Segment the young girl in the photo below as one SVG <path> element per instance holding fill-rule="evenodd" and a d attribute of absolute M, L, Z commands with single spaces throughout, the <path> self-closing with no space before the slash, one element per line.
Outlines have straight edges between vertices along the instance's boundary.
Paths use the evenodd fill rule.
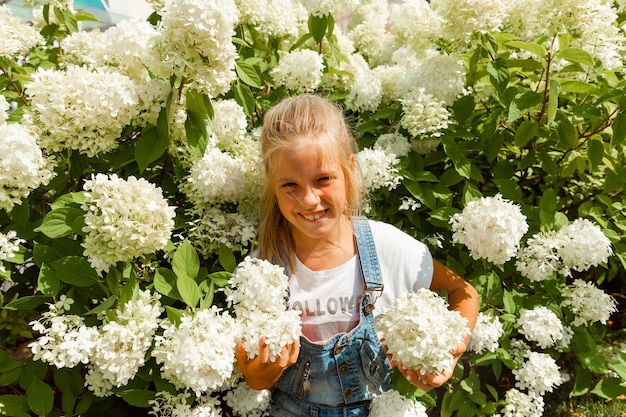
<path fill-rule="evenodd" d="M 367 416 L 372 397 L 391 388 L 390 372 L 396 365 L 410 382 L 426 391 L 440 386 L 450 378 L 460 355 L 464 352 L 470 335 L 452 352 L 455 357 L 452 367 L 439 374 L 421 374 L 398 366 L 385 352 L 383 335 L 376 332 L 375 319 L 392 305 L 393 299 L 422 288 L 446 292 L 449 306 L 467 319 L 470 331 L 474 327 L 478 312 L 478 294 L 470 284 L 432 258 L 426 246 L 393 226 L 360 217 L 363 196 L 362 175 L 355 159 L 358 146 L 339 108 L 330 101 L 315 95 L 302 95 L 285 99 L 265 114 L 261 140 L 266 179 L 261 202 L 262 215 L 258 238 L 258 257 L 284 266 L 290 278 L 289 306 L 302 311 L 302 337 L 300 342 L 285 347 L 276 361 L 269 362 L 269 349 L 263 337 L 259 342 L 259 355 L 249 361 L 242 344 L 236 349 L 237 364 L 252 389 L 273 389 L 271 415 L 281 417 L 321 416 Z"/>

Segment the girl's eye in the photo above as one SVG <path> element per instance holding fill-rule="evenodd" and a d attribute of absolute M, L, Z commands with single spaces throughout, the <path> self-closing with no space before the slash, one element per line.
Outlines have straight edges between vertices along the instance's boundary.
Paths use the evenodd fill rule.
<path fill-rule="evenodd" d="M 320 183 L 324 184 L 329 182 L 333 178 L 330 176 L 323 176 L 318 179 L 318 183 Z"/>
<path fill-rule="evenodd" d="M 287 182 L 289 183 L 285 183 L 281 184 L 280 188 L 287 191 L 294 189 L 296 186 L 296 184 L 291 182 Z"/>

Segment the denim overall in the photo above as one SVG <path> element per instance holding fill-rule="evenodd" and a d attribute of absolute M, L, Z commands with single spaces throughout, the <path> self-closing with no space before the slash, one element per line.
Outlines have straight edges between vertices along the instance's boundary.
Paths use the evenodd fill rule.
<path fill-rule="evenodd" d="M 353 221 L 359 257 L 364 279 L 364 293 L 360 301 L 360 322 L 351 332 L 338 334 L 322 344 L 312 343 L 303 336 L 300 341 L 301 347 L 297 363 L 286 369 L 278 381 L 273 394 L 270 415 L 274 417 L 302 417 L 306 416 L 325 417 L 360 417 L 369 415 L 369 404 L 374 395 L 379 394 L 391 388 L 391 368 L 378 338 L 372 313 L 376 299 L 373 293 L 380 293 L 383 289 L 382 279 L 370 227 L 365 218 L 357 216 Z"/>

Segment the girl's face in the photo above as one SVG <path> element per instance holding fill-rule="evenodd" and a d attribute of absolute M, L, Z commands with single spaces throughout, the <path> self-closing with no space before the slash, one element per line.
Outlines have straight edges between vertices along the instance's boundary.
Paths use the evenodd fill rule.
<path fill-rule="evenodd" d="M 278 152 L 273 161 L 275 172 L 274 190 L 281 213 L 292 226 L 294 239 L 300 244 L 310 243 L 315 240 L 333 240 L 343 224 L 349 219 L 345 213 L 346 203 L 346 181 L 342 170 L 339 164 L 323 160 L 323 153 L 318 146 L 307 146 L 296 150 L 285 150 Z"/>

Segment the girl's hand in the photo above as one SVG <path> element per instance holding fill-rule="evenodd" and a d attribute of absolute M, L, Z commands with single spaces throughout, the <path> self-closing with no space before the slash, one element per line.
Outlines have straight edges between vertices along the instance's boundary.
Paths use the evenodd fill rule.
<path fill-rule="evenodd" d="M 260 390 L 272 388 L 278 380 L 286 368 L 294 364 L 297 360 L 299 354 L 300 346 L 298 342 L 283 347 L 280 354 L 274 362 L 269 362 L 270 350 L 266 342 L 266 337 L 262 337 L 259 341 L 259 353 L 254 359 L 248 359 L 248 355 L 244 347 L 243 343 L 239 342 L 235 354 L 237 367 L 244 376 L 248 385 L 253 389 Z"/>

